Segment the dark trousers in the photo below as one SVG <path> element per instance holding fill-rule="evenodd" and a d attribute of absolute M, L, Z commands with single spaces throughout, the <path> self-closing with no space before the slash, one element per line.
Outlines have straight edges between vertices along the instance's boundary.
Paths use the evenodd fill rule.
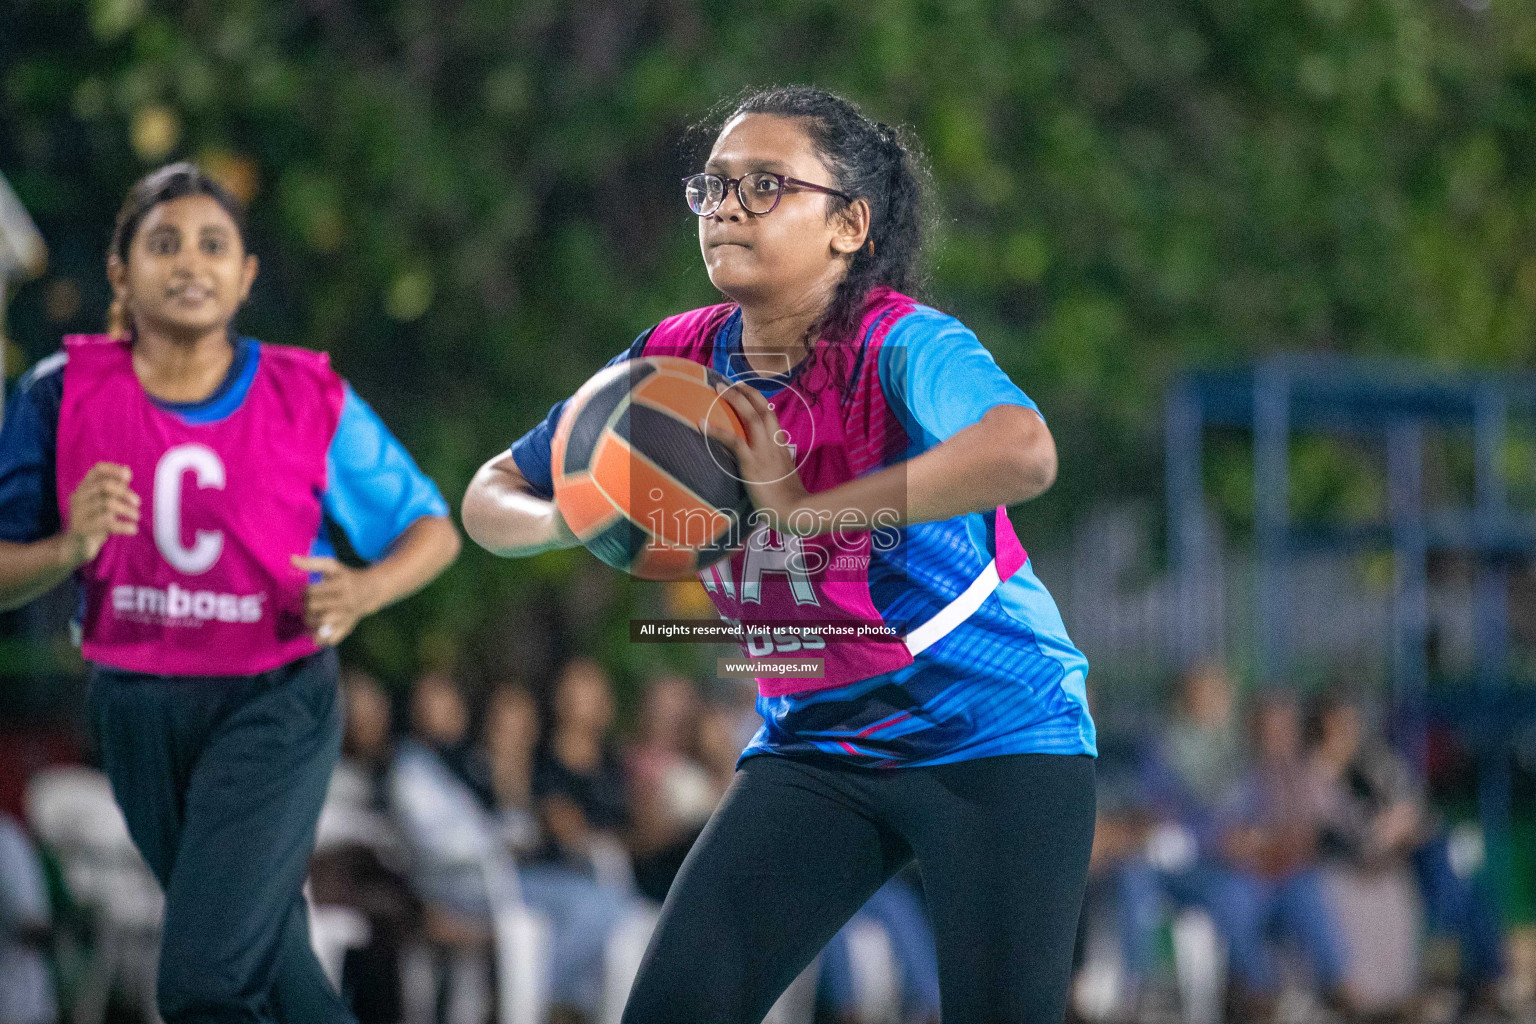
<path fill-rule="evenodd" d="M 1064 1018 L 1074 940 L 1093 837 L 1095 808 L 1093 760 L 1087 756 L 1022 754 L 986 758 L 946 765 L 869 771 L 761 754 L 744 761 L 723 801 L 684 863 L 669 894 L 624 1012 L 623 1024 L 759 1024 L 780 994 L 883 882 L 914 857 L 922 876 L 937 943 L 942 1015 L 945 1024 L 1058 1024 Z"/>
<path fill-rule="evenodd" d="M 98 667 L 91 678 L 87 710 L 98 753 L 136 845 L 165 890 L 166 906 L 158 980 L 158 1007 L 167 1024 L 230 1022 L 352 1024 L 353 1017 L 324 974 L 310 946 L 306 908 L 302 893 L 319 814 L 340 749 L 341 719 L 335 651 L 327 650 L 263 674 L 244 677 L 184 677 L 129 674 Z"/>
<path fill-rule="evenodd" d="M 1461 985 L 1469 991 L 1476 992 L 1496 982 L 1504 972 L 1501 924 L 1497 904 L 1491 893 L 1472 879 L 1459 877 L 1451 864 L 1447 837 L 1440 835 L 1412 851 L 1412 862 L 1425 900 L 1430 926 L 1456 936 L 1460 943 Z"/>

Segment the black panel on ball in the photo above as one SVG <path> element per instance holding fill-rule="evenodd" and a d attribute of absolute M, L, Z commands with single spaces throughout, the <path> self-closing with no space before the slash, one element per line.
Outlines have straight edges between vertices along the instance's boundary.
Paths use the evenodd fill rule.
<path fill-rule="evenodd" d="M 730 449 L 667 413 L 640 403 L 631 402 L 620 415 L 615 425 L 615 434 L 629 442 L 631 450 L 641 453 L 698 497 L 707 506 L 720 511 L 737 507 L 745 494 L 736 459 Z"/>
<path fill-rule="evenodd" d="M 655 371 L 655 366 L 642 360 L 632 365 L 620 364 L 621 372 L 589 396 L 577 414 L 566 447 L 563 468 L 566 474 L 581 472 L 588 467 L 598 441 L 613 414 L 637 383 Z"/>
<path fill-rule="evenodd" d="M 634 559 L 650 536 L 630 519 L 621 517 L 616 523 L 584 542 L 584 546 L 595 556 L 612 567 L 628 571 Z"/>

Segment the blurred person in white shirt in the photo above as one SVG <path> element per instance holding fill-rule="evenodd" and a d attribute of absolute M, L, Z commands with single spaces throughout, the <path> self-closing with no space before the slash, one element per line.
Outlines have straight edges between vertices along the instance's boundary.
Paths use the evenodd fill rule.
<path fill-rule="evenodd" d="M 52 919 L 45 878 L 36 849 L 19 822 L 0 811 L 0 1024 L 53 1024 L 58 1018 L 58 1007 L 46 953 L 52 941 Z"/>

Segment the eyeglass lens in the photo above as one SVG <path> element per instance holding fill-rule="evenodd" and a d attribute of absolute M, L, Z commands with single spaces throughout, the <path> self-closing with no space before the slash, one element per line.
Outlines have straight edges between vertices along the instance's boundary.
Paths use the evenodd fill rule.
<path fill-rule="evenodd" d="M 737 196 L 744 210 L 753 214 L 769 213 L 776 205 L 781 191 L 781 184 L 776 175 L 768 172 L 754 172 L 743 177 L 737 185 Z M 708 216 L 716 211 L 725 198 L 726 180 L 714 174 L 698 174 L 688 179 L 685 186 L 686 199 L 690 208 L 697 216 Z"/>

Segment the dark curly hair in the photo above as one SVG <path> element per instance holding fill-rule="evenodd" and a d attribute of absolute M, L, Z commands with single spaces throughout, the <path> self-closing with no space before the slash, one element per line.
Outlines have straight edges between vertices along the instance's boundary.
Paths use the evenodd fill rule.
<path fill-rule="evenodd" d="M 835 346 L 853 340 L 869 291 L 881 285 L 918 297 L 927 284 L 926 242 L 931 233 L 931 177 L 923 151 L 908 129 L 873 120 L 852 101 L 828 91 L 808 86 L 785 86 L 752 91 L 721 107 L 699 127 L 714 137 L 730 121 L 740 115 L 761 114 L 795 119 L 803 126 L 816 151 L 834 175 L 836 187 L 854 199 L 866 199 L 872 212 L 867 244 L 851 256 L 847 272 L 825 310 L 810 327 L 805 340 L 812 353 L 795 372 L 803 377 L 815 360 L 814 339 L 825 336 Z M 843 215 L 850 202 L 829 194 L 829 218 Z"/>

